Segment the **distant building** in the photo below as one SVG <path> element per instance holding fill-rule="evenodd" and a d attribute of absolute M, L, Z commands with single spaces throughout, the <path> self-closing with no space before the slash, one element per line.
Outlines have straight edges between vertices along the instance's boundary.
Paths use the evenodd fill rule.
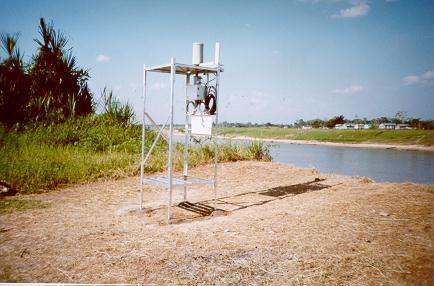
<path fill-rule="evenodd" d="M 370 129 L 371 127 L 371 125 L 369 124 L 355 124 L 355 129 Z"/>
<path fill-rule="evenodd" d="M 379 125 L 379 129 L 387 129 L 392 130 L 396 129 L 396 125 L 398 124 L 392 123 L 382 123 Z"/>
<path fill-rule="evenodd" d="M 347 124 L 336 124 L 334 128 L 337 129 L 341 130 L 345 129 L 349 129 L 348 128 Z"/>
<path fill-rule="evenodd" d="M 409 124 L 397 124 L 396 127 L 396 129 L 403 130 L 403 129 L 405 130 L 414 129 L 412 128 L 411 128 Z"/>
<path fill-rule="evenodd" d="M 348 125 L 346 124 L 336 124 L 334 128 L 337 129 L 341 130 L 348 129 Z"/>
<path fill-rule="evenodd" d="M 358 124 L 347 123 L 343 124 L 336 124 L 334 128 L 337 129 L 343 130 L 354 129 L 368 129 L 372 126 L 369 124 Z"/>
<path fill-rule="evenodd" d="M 379 129 L 399 130 L 407 130 L 414 129 L 408 124 L 403 124 L 387 123 L 383 123 L 379 125 Z"/>
<path fill-rule="evenodd" d="M 302 126 L 302 129 L 312 129 L 312 126 Z"/>

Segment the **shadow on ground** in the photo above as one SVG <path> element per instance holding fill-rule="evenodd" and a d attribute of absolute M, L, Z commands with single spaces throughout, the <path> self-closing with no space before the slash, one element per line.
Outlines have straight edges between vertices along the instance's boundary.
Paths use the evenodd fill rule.
<path fill-rule="evenodd" d="M 195 203 L 186 201 L 179 203 L 175 209 L 173 218 L 171 223 L 177 224 L 210 216 L 216 216 L 227 215 L 233 212 L 256 206 L 260 206 L 277 200 L 281 200 L 291 196 L 299 195 L 305 193 L 329 188 L 332 186 L 321 183 L 326 180 L 317 178 L 315 180 L 303 183 L 291 185 L 281 186 L 259 191 L 246 192 L 230 196 L 222 197 L 215 200 L 207 200 L 196 202 Z M 180 214 L 179 209 L 183 210 Z"/>

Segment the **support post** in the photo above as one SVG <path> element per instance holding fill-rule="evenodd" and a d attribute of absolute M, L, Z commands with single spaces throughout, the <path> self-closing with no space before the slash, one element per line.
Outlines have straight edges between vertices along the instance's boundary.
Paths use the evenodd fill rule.
<path fill-rule="evenodd" d="M 217 68 L 218 68 L 216 74 L 216 109 L 215 118 L 214 139 L 214 154 L 215 152 L 214 161 L 214 207 L 216 210 L 217 206 L 217 187 L 218 167 L 218 149 L 217 138 L 219 133 L 218 126 L 218 115 L 220 110 L 219 109 L 219 100 L 220 96 L 219 91 L 220 69 L 220 63 L 218 63 Z"/>
<path fill-rule="evenodd" d="M 142 125 L 142 143 L 141 156 L 140 187 L 140 209 L 143 209 L 143 193 L 144 173 L 144 161 L 145 141 L 145 123 L 146 103 L 146 65 L 143 65 L 143 85 L 142 89 L 143 97 L 143 111 L 142 116 L 143 114 Z"/>
<path fill-rule="evenodd" d="M 184 155 L 183 172 L 183 176 L 184 180 L 188 180 L 188 157 L 189 137 L 189 125 L 188 104 L 188 96 L 187 89 L 188 91 L 188 86 L 190 83 L 190 74 L 189 74 L 187 75 L 186 76 L 186 80 L 185 111 L 185 125 L 184 130 L 185 134 L 184 147 Z M 185 183 L 184 187 L 184 191 L 183 200 L 187 202 L 187 186 Z"/>
<path fill-rule="evenodd" d="M 168 224 L 172 216 L 171 209 L 172 202 L 173 180 L 173 153 L 172 155 L 173 149 L 173 133 L 174 111 L 174 90 L 176 71 L 176 64 L 175 59 L 173 56 L 171 59 L 171 72 L 170 77 L 171 81 L 170 90 L 170 118 L 169 139 L 168 170 L 169 184 L 169 188 L 168 211 Z"/>

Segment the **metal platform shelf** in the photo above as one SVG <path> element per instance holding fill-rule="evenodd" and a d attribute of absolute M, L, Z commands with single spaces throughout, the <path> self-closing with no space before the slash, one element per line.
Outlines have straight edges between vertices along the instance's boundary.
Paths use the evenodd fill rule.
<path fill-rule="evenodd" d="M 140 195 L 140 205 L 143 210 L 143 191 L 145 183 L 168 188 L 167 219 L 169 224 L 172 216 L 172 195 L 174 188 L 183 187 L 183 201 L 186 202 L 188 188 L 194 186 L 213 185 L 215 204 L 217 199 L 218 150 L 217 146 L 218 124 L 218 107 L 220 74 L 223 70 L 220 60 L 220 44 L 216 43 L 214 62 L 203 63 L 203 44 L 194 42 L 192 64 L 177 63 L 175 58 L 171 58 L 170 64 L 161 65 L 143 68 L 143 109 L 141 162 L 140 181 L 141 190 Z M 170 107 L 170 112 L 165 123 L 158 125 L 146 109 L 147 91 L 147 73 L 165 73 L 170 74 L 170 97 L 166 99 Z M 173 132 L 174 127 L 175 81 L 176 75 L 185 75 L 185 119 L 184 129 L 183 174 L 175 177 L 173 173 L 173 155 L 177 150 L 174 143 Z M 188 175 L 188 156 L 189 140 L 205 137 L 211 140 L 214 146 L 214 167 L 213 178 L 206 179 Z M 144 172 L 146 164 L 160 137 L 168 142 L 168 162 L 167 175 L 145 177 Z M 153 127 L 157 132 L 157 136 L 145 154 L 145 139 L 148 126 Z M 169 133 L 164 132 L 167 125 L 169 129 Z"/>
<path fill-rule="evenodd" d="M 214 184 L 213 180 L 210 180 L 197 177 L 187 176 L 185 179 L 184 176 L 179 176 L 177 177 L 173 177 L 172 180 L 172 186 L 173 188 L 182 186 L 182 187 L 186 186 L 190 186 L 207 185 Z M 168 188 L 170 183 L 169 180 L 170 180 L 168 176 L 155 176 L 153 177 L 146 177 L 145 176 L 144 181 L 150 184 L 152 184 Z"/>
<path fill-rule="evenodd" d="M 211 66 L 197 65 L 199 66 L 193 65 L 183 64 L 179 63 L 175 63 L 176 74 L 186 75 L 199 73 L 204 74 L 215 74 L 220 68 L 220 72 L 223 72 L 223 68 L 215 65 L 216 64 L 211 64 Z M 146 68 L 146 71 L 149 72 L 170 73 L 171 71 L 171 65 L 170 63 L 168 64 L 162 65 Z"/>

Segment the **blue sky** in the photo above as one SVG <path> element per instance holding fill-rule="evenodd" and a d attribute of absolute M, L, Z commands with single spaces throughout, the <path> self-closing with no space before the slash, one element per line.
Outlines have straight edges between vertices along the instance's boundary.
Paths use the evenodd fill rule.
<path fill-rule="evenodd" d="M 36 51 L 35 39 L 40 16 L 50 21 L 67 36 L 80 65 L 89 69 L 91 74 L 90 86 L 97 98 L 105 85 L 113 89 L 120 98 L 133 104 L 139 120 L 142 109 L 141 81 L 143 64 L 154 65 L 168 63 L 171 56 L 184 63 L 191 63 L 191 43 L 199 41 L 205 43 L 205 60 L 212 60 L 215 41 L 221 43 L 221 59 L 225 69 L 221 82 L 220 105 L 220 121 L 290 123 L 297 119 L 326 118 L 341 114 L 351 118 L 394 116 L 397 111 L 407 111 L 410 117 L 434 118 L 434 1 L 386 0 L 368 1 L 360 0 L 226 1 L 12 1 L 0 0 L 0 32 L 20 32 L 19 45 L 27 59 Z M 151 114 L 159 120 L 165 119 L 168 111 L 168 76 L 153 74 L 150 78 L 149 89 Z M 176 121 L 181 121 L 183 104 L 183 77 L 177 77 Z"/>

